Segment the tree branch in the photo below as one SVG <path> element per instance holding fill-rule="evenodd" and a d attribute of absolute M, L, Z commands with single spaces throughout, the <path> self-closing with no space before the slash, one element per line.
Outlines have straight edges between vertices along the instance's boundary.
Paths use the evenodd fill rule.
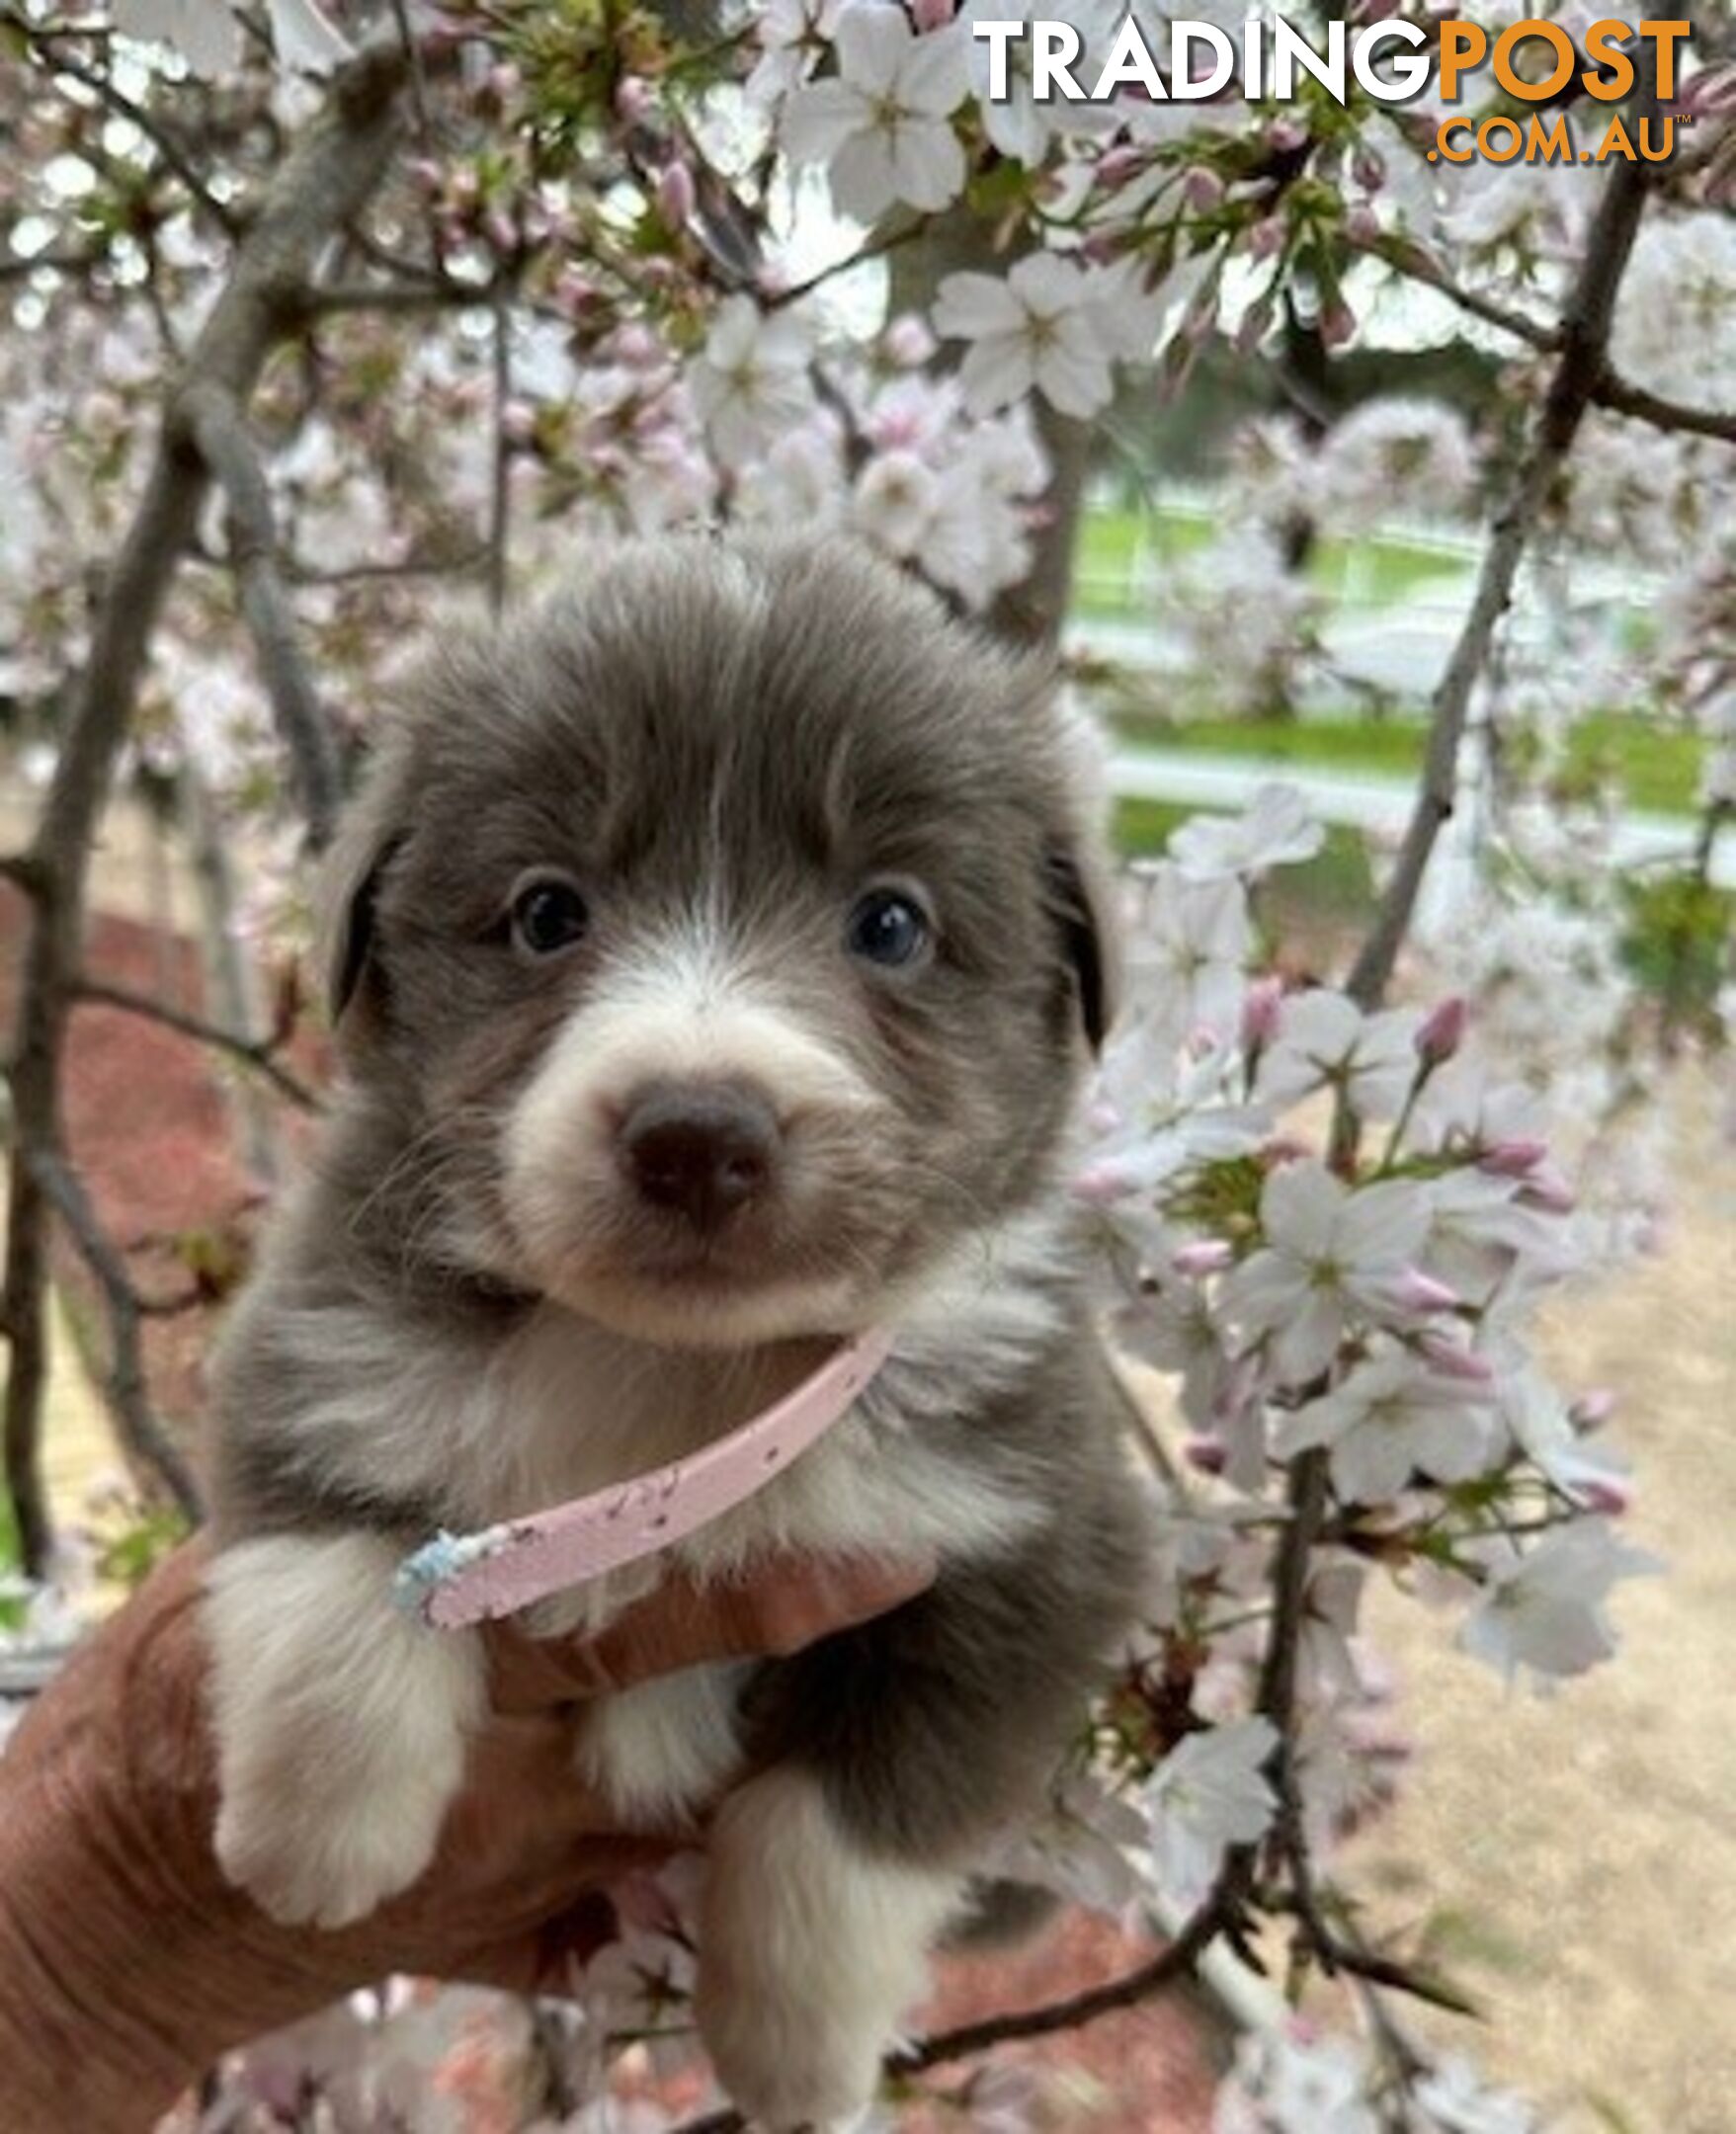
<path fill-rule="evenodd" d="M 103 1230 L 75 1170 L 56 1152 L 37 1150 L 30 1159 L 33 1171 L 104 1292 L 108 1312 L 111 1354 L 104 1393 L 119 1436 L 131 1458 L 160 1481 L 179 1508 L 196 1523 L 203 1515 L 202 1499 L 188 1462 L 154 1416 L 146 1387 L 140 1334 L 141 1302 L 118 1251 Z"/>
<path fill-rule="evenodd" d="M 1638 161 L 1618 163 L 1601 201 L 1558 335 L 1560 354 L 1509 498 L 1494 523 L 1469 614 L 1433 700 L 1429 740 L 1420 790 L 1375 920 L 1348 980 L 1346 991 L 1365 1009 L 1378 1005 L 1391 978 L 1434 845 L 1455 802 L 1457 757 L 1473 693 L 1486 667 L 1498 626 L 1510 604 L 1519 569 L 1531 534 L 1605 373 L 1614 306 L 1648 198 L 1648 167 Z M 1657 111 L 1655 89 L 1649 85 L 1637 116 L 1647 120 Z"/>
<path fill-rule="evenodd" d="M 1697 435 L 1736 446 L 1736 413 L 1694 407 L 1631 384 L 1606 366 L 1596 382 L 1592 396 L 1596 403 L 1609 411 L 1638 420 L 1666 433 Z"/>
<path fill-rule="evenodd" d="M 307 819 L 309 844 L 317 851 L 328 843 L 343 796 L 341 766 L 331 727 L 298 648 L 293 619 L 278 568 L 276 534 L 270 490 L 233 395 L 219 387 L 195 383 L 182 398 L 190 436 L 225 496 L 230 559 L 242 608 L 255 643 L 261 671 L 290 762 L 300 804 Z"/>
<path fill-rule="evenodd" d="M 1555 355 L 1563 348 L 1563 330 L 1539 324 L 1527 313 L 1462 286 L 1426 254 L 1401 242 L 1385 241 L 1370 248 L 1374 255 L 1400 274 L 1438 291 L 1466 312 L 1512 336 L 1538 354 Z M 1736 443 L 1736 414 L 1688 405 L 1625 380 L 1605 359 L 1592 376 L 1589 397 L 1599 407 L 1639 420 L 1665 433 L 1701 435 L 1721 442 Z"/>
<path fill-rule="evenodd" d="M 222 1052 L 262 1075 L 289 1103 L 312 1113 L 323 1108 L 316 1093 L 277 1059 L 281 1041 L 275 1037 L 253 1039 L 142 994 L 103 981 L 81 978 L 75 984 L 75 998 L 82 1004 L 103 1006 L 149 1021 Z"/>
<path fill-rule="evenodd" d="M 1226 1908 L 1221 1881 L 1170 1942 L 1150 1959 L 1116 1978 L 1054 2002 L 978 2020 L 917 2041 L 888 2057 L 884 2070 L 891 2077 L 908 2077 L 1014 2042 L 1079 2029 L 1105 2016 L 1136 2007 L 1192 1974 L 1198 1958 L 1223 1929 Z M 747 2123 L 739 2112 L 726 2108 L 683 2123 L 676 2134 L 743 2134 Z"/>
<path fill-rule="evenodd" d="M 197 339 L 182 388 L 169 399 L 157 451 L 125 538 L 109 572 L 84 671 L 73 690 L 65 735 L 28 859 L 36 879 L 34 920 L 22 968 L 12 1060 L 13 1143 L 0 1317 L 13 1345 L 4 1405 L 3 1449 L 27 1572 L 44 1569 L 50 1541 L 40 1455 L 41 1417 L 46 1378 L 47 1188 L 60 1147 L 59 1089 L 67 1024 L 77 980 L 91 845 L 135 705 L 151 636 L 179 562 L 194 538 L 209 472 L 188 429 L 187 394 L 207 386 L 244 408 L 271 349 L 292 321 L 326 244 L 358 216 L 383 174 L 398 128 L 396 102 L 406 63 L 396 50 L 369 50 L 334 74 L 320 115 L 277 170 L 236 251 L 229 278 Z"/>
<path fill-rule="evenodd" d="M 93 95 L 115 116 L 133 125 L 156 149 L 164 166 L 178 178 L 199 206 L 216 223 L 224 235 L 235 236 L 241 222 L 234 208 L 212 193 L 207 182 L 174 136 L 148 109 L 119 90 L 105 72 L 66 52 L 57 34 L 39 31 L 15 16 L 11 16 L 52 70 L 77 82 Z"/>

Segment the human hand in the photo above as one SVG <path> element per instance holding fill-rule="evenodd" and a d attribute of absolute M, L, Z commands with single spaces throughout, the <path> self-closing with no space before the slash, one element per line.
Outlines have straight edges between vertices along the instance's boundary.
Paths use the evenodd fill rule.
<path fill-rule="evenodd" d="M 493 1716 L 471 1746 L 464 1790 L 448 1819 L 434 1867 L 414 1887 L 354 1926 L 334 1932 L 277 1926 L 223 1879 L 211 1847 L 217 1802 L 199 1607 L 206 1547 L 186 1546 L 81 1648 L 16 1733 L 0 1765 L 0 2122 L 11 2134 L 146 2127 L 219 2052 L 393 1971 L 478 1979 L 526 1990 L 562 1981 L 570 1957 L 587 1955 L 611 1930 L 606 1884 L 670 1847 L 620 1833 L 573 1772 L 573 1708 L 587 1698 L 707 1661 L 789 1652 L 897 1604 L 930 1582 L 929 1566 L 794 1562 L 771 1567 L 751 1583 L 702 1592 L 674 1580 L 593 1641 L 536 1644 L 505 1625 L 490 1629 Z"/>

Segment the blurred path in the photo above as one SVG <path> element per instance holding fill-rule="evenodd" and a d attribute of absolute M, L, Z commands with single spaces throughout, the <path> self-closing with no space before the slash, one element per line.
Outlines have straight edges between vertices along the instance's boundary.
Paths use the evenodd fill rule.
<path fill-rule="evenodd" d="M 1446 1624 L 1379 1588 L 1368 1634 L 1401 1675 L 1401 1716 L 1419 1741 L 1419 1761 L 1395 1810 L 1350 1849 L 1346 1864 L 1358 1886 L 1381 1892 L 1372 1923 L 1388 1927 L 1433 1916 L 1449 1925 L 1447 1964 L 1492 2011 L 1486 2026 L 1430 2018 L 1417 2026 L 1541 2095 L 1600 2095 L 1619 2117 L 1580 2104 L 1561 2125 L 1572 2134 L 1736 2134 L 1736 1160 L 1717 1134 L 1713 1095 L 1690 1074 L 1676 1094 L 1682 1135 L 1663 1253 L 1557 1305 L 1548 1318 L 1545 1352 L 1565 1384 L 1610 1387 L 1619 1398 L 1612 1432 L 1632 1458 L 1637 1493 L 1625 1533 L 1668 1561 L 1666 1575 L 1618 1587 L 1612 1608 L 1623 1641 L 1615 1662 L 1545 1699 L 1518 1690 L 1505 1700 L 1485 1669 L 1453 1650 Z"/>

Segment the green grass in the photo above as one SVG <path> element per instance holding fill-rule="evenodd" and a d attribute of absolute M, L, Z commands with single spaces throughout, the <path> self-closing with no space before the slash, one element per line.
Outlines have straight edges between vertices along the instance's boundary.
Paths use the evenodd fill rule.
<path fill-rule="evenodd" d="M 0 1483 L 0 1576 L 17 1570 L 19 1559 L 17 1532 L 10 1499 L 4 1485 Z M 0 1599 L 0 1630 L 14 1630 L 22 1625 L 24 1606 L 23 1601 Z"/>
<path fill-rule="evenodd" d="M 1097 508 L 1088 512 L 1081 525 L 1075 574 L 1080 612 L 1103 617 L 1134 614 L 1141 592 L 1134 567 L 1142 560 L 1158 565 L 1173 562 L 1207 545 L 1216 530 L 1208 512 L 1185 507 L 1170 507 L 1150 512 Z M 1316 545 L 1308 565 L 1310 578 L 1322 591 L 1339 599 L 1353 594 L 1361 601 L 1384 604 L 1398 600 L 1422 584 L 1463 571 L 1464 562 L 1450 554 L 1392 536 L 1375 535 L 1361 539 L 1324 539 Z"/>
<path fill-rule="evenodd" d="M 1348 774 L 1411 778 L 1421 769 L 1425 728 L 1415 719 L 1393 715 L 1380 719 L 1342 715 L 1286 720 L 1216 717 L 1170 720 L 1133 711 L 1112 716 L 1116 729 L 1129 740 L 1160 750 L 1208 751 Z M 1575 730 L 1570 744 L 1564 797 L 1612 776 L 1630 806 L 1668 813 L 1694 813 L 1703 743 L 1694 734 L 1665 728 L 1639 714 L 1605 709 L 1588 715 Z"/>

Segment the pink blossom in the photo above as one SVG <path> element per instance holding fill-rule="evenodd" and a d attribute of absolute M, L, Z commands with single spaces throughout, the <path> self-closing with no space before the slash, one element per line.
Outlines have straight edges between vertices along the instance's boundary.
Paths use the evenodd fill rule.
<path fill-rule="evenodd" d="M 1287 237 L 1287 224 L 1281 216 L 1276 214 L 1264 218 L 1252 226 L 1247 241 L 1249 252 L 1256 261 L 1263 261 L 1277 256 L 1282 249 Z"/>
<path fill-rule="evenodd" d="M 1215 1239 L 1192 1240 L 1178 1248 L 1172 1257 L 1172 1264 L 1178 1272 L 1191 1277 L 1199 1277 L 1222 1272 L 1233 1264 L 1234 1256 L 1232 1247 L 1226 1241 Z"/>
<path fill-rule="evenodd" d="M 1277 1032 L 1284 991 L 1283 980 L 1276 975 L 1267 975 L 1256 980 L 1249 986 L 1242 1005 L 1241 1039 L 1244 1048 L 1252 1051 L 1270 1042 Z"/>
<path fill-rule="evenodd" d="M 676 229 L 684 227 L 694 214 L 696 204 L 696 190 L 692 172 L 685 159 L 675 158 L 665 165 L 656 182 L 656 199 L 659 211 L 666 222 Z"/>
<path fill-rule="evenodd" d="M 1148 152 L 1141 148 L 1124 145 L 1111 149 L 1099 158 L 1095 168 L 1099 182 L 1110 189 L 1117 188 L 1144 170 L 1149 162 Z"/>
<path fill-rule="evenodd" d="M 1479 1158 L 1480 1168 L 1499 1176 L 1522 1178 L 1536 1170 L 1548 1154 L 1547 1144 L 1539 1140 L 1514 1137 L 1500 1140 L 1490 1145 Z"/>
<path fill-rule="evenodd" d="M 1419 1056 L 1430 1066 L 1443 1064 L 1457 1052 L 1462 1041 L 1468 1018 L 1468 1005 L 1462 997 L 1454 996 L 1442 1001 L 1428 1014 L 1416 1032 L 1415 1045 Z"/>
<path fill-rule="evenodd" d="M 1225 190 L 1222 180 L 1208 166 L 1197 165 L 1189 168 L 1183 176 L 1183 194 L 1189 205 L 1199 210 L 1207 211 L 1218 205 L 1223 199 Z"/>

